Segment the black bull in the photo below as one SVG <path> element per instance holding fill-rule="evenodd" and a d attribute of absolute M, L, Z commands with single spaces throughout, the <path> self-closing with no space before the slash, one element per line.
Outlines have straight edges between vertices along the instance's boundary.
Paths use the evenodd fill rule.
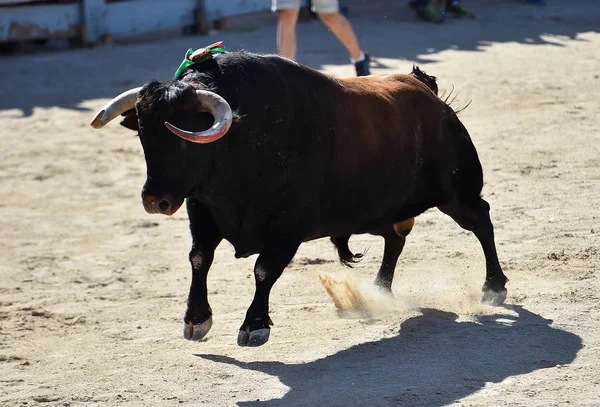
<path fill-rule="evenodd" d="M 504 302 L 506 279 L 498 262 L 488 204 L 480 195 L 483 184 L 482 168 L 469 134 L 452 109 L 435 95 L 435 79 L 415 70 L 411 75 L 390 75 L 337 79 L 278 56 L 231 52 L 191 67 L 182 76 L 166 83 L 152 82 L 116 97 L 97 114 L 91 125 L 99 128 L 122 113 L 122 125 L 138 132 L 147 164 L 147 180 L 141 195 L 147 212 L 171 215 L 186 201 L 193 243 L 190 254 L 192 280 L 184 322 L 184 337 L 195 340 L 205 337 L 212 324 L 212 312 L 208 302 L 206 279 L 216 248 L 224 238 L 235 247 L 237 258 L 259 253 L 254 270 L 256 291 L 238 336 L 239 346 L 260 346 L 268 340 L 271 322 L 268 311 L 270 290 L 303 242 L 329 236 L 346 264 L 360 258 L 349 251 L 347 241 L 352 234 L 369 233 L 385 237 L 384 258 L 375 283 L 390 291 L 395 267 L 414 217 L 435 206 L 477 237 L 485 253 L 486 271 L 482 300 L 494 303 Z"/>

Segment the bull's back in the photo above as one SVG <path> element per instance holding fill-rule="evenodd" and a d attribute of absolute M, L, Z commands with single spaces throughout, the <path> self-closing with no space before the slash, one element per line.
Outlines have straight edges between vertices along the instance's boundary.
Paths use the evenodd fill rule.
<path fill-rule="evenodd" d="M 342 95 L 337 99 L 333 165 L 331 169 L 329 188 L 329 218 L 340 225 L 351 222 L 363 223 L 367 229 L 373 224 L 395 220 L 404 209 L 409 213 L 431 204 L 435 191 L 428 191 L 426 186 L 431 185 L 430 180 L 425 179 L 434 159 L 431 154 L 443 144 L 442 123 L 444 104 L 427 87 L 417 80 L 406 75 L 388 75 L 363 78 L 351 78 L 339 80 L 343 87 Z"/>

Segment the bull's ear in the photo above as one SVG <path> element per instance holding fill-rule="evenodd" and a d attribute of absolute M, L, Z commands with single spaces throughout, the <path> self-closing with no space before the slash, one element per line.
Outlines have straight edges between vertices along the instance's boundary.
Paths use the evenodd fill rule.
<path fill-rule="evenodd" d="M 119 123 L 123 126 L 131 130 L 135 131 L 139 131 L 138 120 L 137 114 L 135 109 L 130 109 L 122 114 L 123 118 L 123 120 Z"/>

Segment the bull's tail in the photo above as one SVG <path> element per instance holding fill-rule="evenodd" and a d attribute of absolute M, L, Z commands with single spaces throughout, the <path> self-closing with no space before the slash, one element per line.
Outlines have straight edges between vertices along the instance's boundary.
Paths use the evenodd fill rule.
<path fill-rule="evenodd" d="M 352 268 L 354 264 L 360 262 L 364 257 L 368 249 L 361 253 L 356 254 L 350 251 L 348 243 L 350 238 L 350 234 L 346 236 L 332 236 L 331 241 L 335 246 L 338 252 L 338 255 L 342 264 L 347 267 Z"/>
<path fill-rule="evenodd" d="M 408 75 L 414 77 L 423 83 L 429 88 L 438 96 L 438 88 L 436 78 L 435 76 L 429 75 L 423 71 L 417 66 L 413 64 L 412 72 Z"/>
<path fill-rule="evenodd" d="M 466 109 L 471 103 L 471 101 L 468 102 L 464 105 L 460 107 L 456 108 L 452 107 L 452 104 L 457 100 L 455 99 L 459 96 L 458 95 L 457 91 L 455 94 L 455 89 L 453 85 L 452 88 L 447 95 L 445 90 L 440 96 L 439 96 L 442 101 L 447 105 L 453 109 L 454 113 L 458 114 Z"/>
<path fill-rule="evenodd" d="M 442 95 L 439 95 L 437 82 L 437 78 L 435 76 L 429 75 L 425 72 L 421 70 L 418 66 L 414 65 L 412 71 L 409 75 L 419 80 L 435 93 L 445 103 L 450 107 L 455 102 L 458 95 L 455 91 L 454 86 L 448 93 L 448 94 L 444 91 Z M 470 105 L 471 101 L 469 101 L 463 106 L 457 108 L 453 108 L 454 112 L 457 114 L 463 111 Z"/>

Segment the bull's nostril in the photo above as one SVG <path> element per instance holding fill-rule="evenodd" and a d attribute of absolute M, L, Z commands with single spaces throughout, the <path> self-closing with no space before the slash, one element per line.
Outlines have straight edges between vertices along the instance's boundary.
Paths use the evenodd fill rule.
<path fill-rule="evenodd" d="M 166 212 L 170 207 L 170 203 L 166 200 L 161 200 L 158 205 L 159 208 L 162 212 Z"/>

